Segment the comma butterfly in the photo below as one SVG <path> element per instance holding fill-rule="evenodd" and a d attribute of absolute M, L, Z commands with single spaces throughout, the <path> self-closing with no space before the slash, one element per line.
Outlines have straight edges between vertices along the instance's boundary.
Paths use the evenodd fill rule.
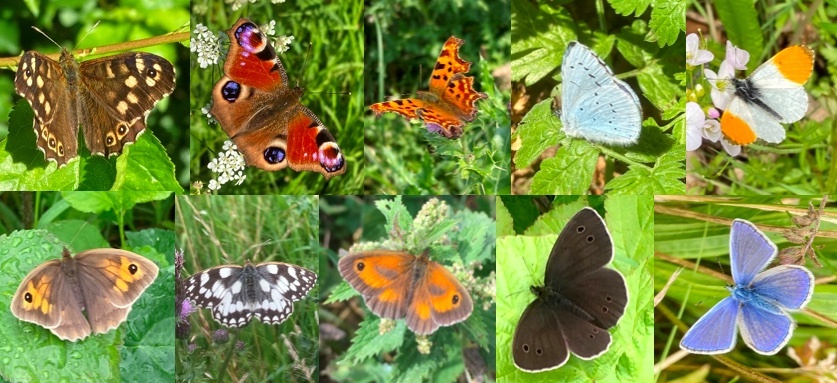
<path fill-rule="evenodd" d="M 458 49 L 465 42 L 451 35 L 444 45 L 440 53 L 429 82 L 429 91 L 417 91 L 417 98 L 411 98 L 377 103 L 370 106 L 377 118 L 385 112 L 396 112 L 410 119 L 418 118 L 424 121 L 425 125 L 430 132 L 436 132 L 450 139 L 458 138 L 463 132 L 462 128 L 466 122 L 474 121 L 477 113 L 476 101 L 487 98 L 487 94 L 475 91 L 473 85 L 474 77 L 464 76 L 470 69 L 471 63 L 459 57 Z"/>
<path fill-rule="evenodd" d="M 299 102 L 304 90 L 298 87 L 290 88 L 286 72 L 264 33 L 252 21 L 241 18 L 227 31 L 231 44 L 224 67 L 224 76 L 216 83 L 212 92 L 212 107 L 210 111 L 243 154 L 247 164 L 269 171 L 281 170 L 289 166 L 294 170 L 319 172 L 327 178 L 344 173 L 346 169 L 344 157 L 333 137 L 314 113 Z"/>

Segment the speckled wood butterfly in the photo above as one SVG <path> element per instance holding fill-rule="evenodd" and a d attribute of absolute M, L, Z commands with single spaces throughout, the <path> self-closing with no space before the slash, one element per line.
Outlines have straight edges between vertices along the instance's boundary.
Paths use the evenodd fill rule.
<path fill-rule="evenodd" d="M 37 136 L 37 146 L 44 153 L 47 160 L 56 161 L 61 168 L 78 155 L 78 131 L 80 123 L 87 148 L 95 155 L 111 156 L 120 154 L 125 145 L 134 142 L 146 127 L 146 118 L 156 103 L 173 91 L 175 84 L 175 74 L 172 64 L 163 58 L 149 53 L 135 52 L 124 53 L 78 63 L 67 49 L 63 49 L 58 62 L 38 52 L 28 51 L 21 58 L 15 80 L 15 91 L 28 101 L 35 114 L 33 127 Z"/>
<path fill-rule="evenodd" d="M 266 324 L 281 324 L 293 311 L 293 302 L 303 299 L 317 281 L 317 276 L 313 271 L 291 264 L 276 262 L 265 262 L 254 265 L 247 261 L 244 266 L 232 265 L 219 266 L 198 272 L 188 278 L 184 284 L 185 297 L 199 306 L 212 309 L 214 319 L 223 325 L 229 327 L 241 327 L 247 324 L 253 316 Z"/>

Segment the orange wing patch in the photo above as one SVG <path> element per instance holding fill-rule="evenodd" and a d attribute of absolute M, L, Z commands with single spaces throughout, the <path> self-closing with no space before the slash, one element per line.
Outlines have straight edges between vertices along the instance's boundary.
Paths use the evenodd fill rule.
<path fill-rule="evenodd" d="M 462 133 L 462 128 L 466 123 L 474 120 L 477 114 L 476 101 L 487 98 L 487 94 L 476 91 L 473 86 L 474 78 L 465 75 L 470 69 L 471 64 L 459 56 L 459 47 L 465 42 L 451 35 L 444 45 L 440 53 L 429 82 L 429 91 L 421 91 L 417 93 L 418 98 L 411 98 L 377 103 L 369 106 L 378 118 L 385 112 L 395 112 L 409 119 L 417 118 L 422 120 L 429 131 L 438 133 L 450 139 L 458 138 Z"/>

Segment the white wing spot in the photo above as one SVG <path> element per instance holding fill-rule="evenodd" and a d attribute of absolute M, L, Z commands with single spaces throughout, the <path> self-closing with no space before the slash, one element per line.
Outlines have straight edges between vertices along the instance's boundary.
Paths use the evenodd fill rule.
<path fill-rule="evenodd" d="M 227 278 L 231 275 L 232 271 L 232 269 L 230 268 L 222 268 L 218 270 L 218 271 L 221 278 Z"/>

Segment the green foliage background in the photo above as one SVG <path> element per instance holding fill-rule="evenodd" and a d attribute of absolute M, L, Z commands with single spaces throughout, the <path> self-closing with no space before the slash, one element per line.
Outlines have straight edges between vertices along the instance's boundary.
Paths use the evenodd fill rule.
<path fill-rule="evenodd" d="M 243 185 L 236 186 L 231 183 L 222 187 L 219 192 L 233 194 L 360 194 L 364 172 L 362 106 L 363 84 L 363 57 L 364 51 L 361 20 L 363 5 L 360 0 L 324 2 L 317 0 L 303 0 L 272 4 L 268 0 L 246 5 L 237 11 L 232 11 L 229 5 L 219 0 L 201 2 L 204 13 L 192 13 L 192 26 L 203 23 L 210 31 L 224 33 L 241 17 L 247 18 L 259 25 L 266 24 L 271 20 L 276 20 L 275 36 L 291 35 L 295 38 L 288 51 L 279 55 L 292 87 L 298 85 L 305 89 L 305 94 L 300 101 L 318 116 L 334 137 L 345 157 L 347 169 L 345 173 L 328 181 L 318 173 L 294 171 L 288 168 L 277 172 L 268 172 L 249 166 L 244 173 L 247 177 Z M 218 64 L 202 70 L 197 63 L 197 54 L 192 55 L 192 80 L 190 132 L 191 138 L 190 169 L 192 181 L 202 181 L 206 185 L 213 175 L 205 166 L 222 150 L 223 142 L 230 139 L 217 123 L 209 124 L 206 115 L 201 114 L 200 109 L 210 104 L 212 87 L 221 78 L 228 45 L 224 42 Z"/>
<path fill-rule="evenodd" d="M 804 87 L 809 95 L 809 107 L 815 107 L 799 122 L 785 126 L 787 133 L 785 140 L 778 144 L 767 144 L 761 141 L 743 148 L 741 155 L 733 158 L 723 150 L 719 143 L 713 144 L 705 140 L 700 150 L 689 154 L 688 172 L 694 181 L 689 184 L 688 194 L 756 195 L 783 194 L 809 195 L 837 190 L 837 141 L 834 137 L 837 130 L 837 95 L 834 90 L 837 79 L 837 31 L 834 21 L 837 16 L 837 8 L 830 2 L 778 2 L 770 6 L 760 2 L 717 1 L 708 10 L 702 2 L 691 1 L 689 6 L 709 23 L 723 25 L 726 36 L 736 46 L 750 53 L 747 75 L 783 48 L 796 44 L 806 44 L 816 52 L 814 72 Z M 701 49 L 707 49 L 714 53 L 715 60 L 703 66 L 716 72 L 725 55 L 725 41 L 716 41 L 705 33 L 701 40 Z M 704 109 L 712 104 L 708 82 L 700 80 L 706 92 L 697 101 Z M 690 83 L 690 91 L 696 86 Z"/>
<path fill-rule="evenodd" d="M 510 194 L 509 156 L 510 146 L 510 123 L 508 114 L 509 90 L 495 85 L 494 70 L 508 65 L 511 36 L 509 32 L 509 0 L 456 1 L 376 0 L 367 2 L 364 12 L 366 17 L 365 43 L 367 48 L 365 59 L 365 158 L 367 165 L 364 191 L 375 194 Z M 475 77 L 475 90 L 487 93 L 489 98 L 477 102 L 478 114 L 476 120 L 466 125 L 462 136 L 454 141 L 434 133 L 429 133 L 421 122 L 411 123 L 396 113 L 386 113 L 377 120 L 368 108 L 371 104 L 388 100 L 392 96 L 403 98 L 416 97 L 416 90 L 427 90 L 429 78 L 444 43 L 452 35 L 465 40 L 459 55 L 472 64 L 469 74 Z"/>
<path fill-rule="evenodd" d="M 67 247 L 73 255 L 88 249 L 114 247 L 133 251 L 155 262 L 160 268 L 157 278 L 134 304 L 127 319 L 118 329 L 75 342 L 63 341 L 46 329 L 31 323 L 20 321 L 7 310 L 0 318 L 0 338 L 4 339 L 0 348 L 0 375 L 12 382 L 63 381 L 121 381 L 126 382 L 171 381 L 174 377 L 172 328 L 175 322 L 173 305 L 174 293 L 174 233 L 169 229 L 173 222 L 173 200 L 169 192 L 155 193 L 121 192 L 54 192 L 48 193 L 5 193 L 0 196 L 0 263 L 4 266 L 0 278 L 0 307 L 8 308 L 14 294 L 23 278 L 41 263 L 61 257 L 62 248 Z"/>
<path fill-rule="evenodd" d="M 711 200 L 693 198 L 659 203 L 655 206 L 655 248 L 656 256 L 654 282 L 655 295 L 662 290 L 675 272 L 682 271 L 665 293 L 665 298 L 656 306 L 655 337 L 655 360 L 660 363 L 679 350 L 679 344 L 685 331 L 722 299 L 730 295 L 724 286 L 731 283 L 729 260 L 729 234 L 732 221 L 737 218 L 745 219 L 758 226 L 781 250 L 800 244 L 791 242 L 788 238 L 803 237 L 807 231 L 798 228 L 790 219 L 808 214 L 809 201 L 818 211 L 821 197 L 775 196 L 738 198 L 732 203 L 717 199 Z M 816 361 L 826 359 L 824 349 L 812 354 L 807 375 L 788 355 L 786 349 L 773 356 L 760 355 L 748 348 L 738 336 L 736 348 L 722 358 L 705 355 L 690 355 L 671 364 L 666 364 L 657 377 L 657 381 L 714 381 L 731 378 L 730 372 L 746 380 L 775 379 L 779 381 L 796 382 L 833 378 L 833 371 L 824 371 L 818 368 Z M 837 283 L 833 280 L 837 266 L 837 204 L 830 202 L 823 213 L 818 233 L 813 242 L 813 249 L 822 267 L 816 267 L 809 259 L 803 263 L 817 278 L 813 296 L 806 309 L 792 316 L 799 324 L 787 346 L 797 348 L 798 355 L 809 355 L 806 345 L 814 335 L 828 348 L 837 343 L 837 332 L 833 331 L 837 323 Z M 737 371 L 731 372 L 726 358 L 731 359 Z M 770 366 L 768 371 L 760 372 L 761 368 Z"/>
<path fill-rule="evenodd" d="M 411 238 L 413 233 L 419 244 L 407 245 L 406 250 L 416 253 L 428 248 L 432 259 L 445 265 L 477 262 L 483 266 L 473 274 L 484 282 L 494 270 L 494 239 L 495 227 L 493 219 L 494 197 L 452 196 L 433 197 L 444 201 L 452 210 L 443 223 L 430 228 L 413 226 L 413 218 L 431 197 L 399 197 L 392 199 L 377 197 L 325 197 L 321 203 L 321 241 L 324 247 L 321 254 L 321 263 L 324 304 L 320 309 L 323 326 L 336 326 L 348 334 L 324 342 L 320 350 L 323 371 L 327 371 L 328 379 L 339 382 L 452 382 L 462 378 L 466 366 L 484 364 L 486 369 L 479 373 L 491 376 L 494 369 L 495 354 L 494 319 L 497 311 L 492 303 L 486 311 L 483 306 L 486 302 L 471 291 L 475 309 L 467 320 L 448 327 L 441 327 L 427 338 L 432 344 L 429 356 L 417 352 L 417 337 L 407 329 L 404 320 L 398 320 L 395 328 L 383 335 L 379 334 L 380 319 L 366 309 L 356 291 L 343 281 L 337 269 L 338 250 L 346 250 L 352 245 L 363 244 L 367 250 L 388 239 L 398 243 L 401 239 L 389 237 L 394 224 Z M 342 314 L 349 310 L 356 312 L 355 306 L 364 311 L 364 316 Z M 465 354 L 478 360 L 466 364 Z"/>
<path fill-rule="evenodd" d="M 32 112 L 28 104 L 16 95 L 13 84 L 15 73 L 11 71 L 0 72 L 0 116 L 10 116 L 8 123 L 5 118 L 0 119 L 0 177 L 5 190 L 167 190 L 181 192 L 190 179 L 185 159 L 188 148 L 186 129 L 188 110 L 186 102 L 189 86 L 186 48 L 177 44 L 164 44 L 140 49 L 164 57 L 174 65 L 177 76 L 175 91 L 157 104 L 149 116 L 146 132 L 120 156 L 107 159 L 100 156 L 91 156 L 83 144 L 79 146 L 81 160 L 61 169 L 48 164 L 35 144 L 35 135 L 32 129 Z M 20 2 L 3 2 L 0 11 L 0 56 L 18 56 L 28 49 L 47 54 L 59 54 L 61 49 L 32 28 L 37 27 L 66 49 L 96 47 L 167 34 L 181 29 L 188 30 L 189 1 L 110 1 L 82 0 L 71 2 L 28 1 Z M 99 25 L 84 37 L 98 21 Z M 97 57 L 85 56 L 83 61 Z"/>
<path fill-rule="evenodd" d="M 678 79 L 685 67 L 683 56 L 685 49 L 685 0 L 641 2 L 613 0 L 607 2 L 597 1 L 592 8 L 589 2 L 568 3 L 562 6 L 532 1 L 517 1 L 512 4 L 512 80 L 525 89 L 531 108 L 520 122 L 512 138 L 519 146 L 514 157 L 514 169 L 533 167 L 537 170 L 532 179 L 515 180 L 515 194 L 586 194 L 590 191 L 599 156 L 605 154 L 608 161 L 603 173 L 605 187 L 593 191 L 620 194 L 682 194 L 685 190 L 684 177 L 685 155 L 684 84 Z M 618 78 L 626 80 L 637 93 L 643 107 L 644 122 L 638 144 L 627 147 L 608 147 L 565 136 L 558 117 L 553 114 L 553 96 L 557 97 L 561 63 L 566 46 L 573 39 L 587 45 L 609 64 Z M 554 156 L 536 163 L 544 151 L 558 143 L 562 144 Z"/>
<path fill-rule="evenodd" d="M 317 233 L 318 229 L 318 198 L 313 196 L 181 196 L 177 198 L 177 241 L 179 249 L 183 249 L 185 257 L 184 278 L 198 271 L 225 264 L 242 265 L 248 260 L 255 264 L 268 261 L 284 262 L 301 266 L 319 274 Z M 214 320 L 210 310 L 202 309 L 190 316 L 191 330 L 187 340 L 176 340 L 177 381 L 206 381 L 225 380 L 240 381 L 245 376 L 255 381 L 277 381 L 288 382 L 317 381 L 319 374 L 317 355 L 319 333 L 317 316 L 319 281 L 305 299 L 294 303 L 294 311 L 288 319 L 279 325 L 268 325 L 254 319 L 247 326 L 237 329 L 227 329 Z M 229 331 L 229 341 L 223 344 L 213 343 L 213 333 L 220 328 Z M 243 342 L 243 348 L 236 348 L 237 341 Z M 190 343 L 196 347 L 194 351 L 189 351 Z"/>
<path fill-rule="evenodd" d="M 497 249 L 498 272 L 497 281 L 497 382 L 619 382 L 630 381 L 643 382 L 652 381 L 652 342 L 654 323 L 651 288 L 653 277 L 653 241 L 654 223 L 652 217 L 653 201 L 651 196 L 611 196 L 607 198 L 574 196 L 540 197 L 507 196 L 499 198 L 497 213 L 498 234 Z M 555 241 L 566 223 L 580 210 L 587 206 L 593 207 L 603 216 L 613 240 L 615 256 L 609 267 L 619 270 L 625 278 L 629 293 L 629 302 L 624 314 L 617 325 L 610 330 L 612 342 L 608 351 L 600 357 L 587 361 L 571 356 L 567 364 L 555 370 L 533 374 L 519 370 L 513 364 L 511 347 L 514 333 L 523 311 L 534 299 L 529 290 L 530 286 L 543 284 L 546 264 Z M 544 198 L 553 199 L 548 203 L 544 203 Z"/>

